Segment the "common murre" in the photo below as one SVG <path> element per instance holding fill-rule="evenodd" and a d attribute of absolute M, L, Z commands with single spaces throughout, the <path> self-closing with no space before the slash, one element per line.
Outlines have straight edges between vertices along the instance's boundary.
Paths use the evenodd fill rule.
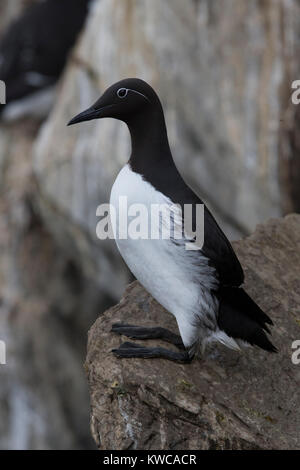
<path fill-rule="evenodd" d="M 46 0 L 32 4 L 26 8 L 22 14 L 16 19 L 12 23 L 0 38 L 0 79 L 6 83 L 6 106 L 0 106 L 0 113 L 2 121 L 11 121 L 27 115 L 32 115 L 43 119 L 48 113 L 53 103 L 56 82 L 59 78 L 64 67 L 69 53 L 83 25 L 89 9 L 90 0 Z"/>
<path fill-rule="evenodd" d="M 181 337 L 165 329 L 157 327 L 149 328 L 124 324 L 114 324 L 111 331 L 136 339 L 148 339 L 159 338 L 176 345 L 180 351 L 176 352 L 160 347 L 148 348 L 129 342 L 123 344 L 113 352 L 119 357 L 141 357 L 145 358 L 162 357 L 175 361 L 188 362 L 192 359 L 199 343 L 203 349 L 208 342 L 219 341 L 230 348 L 238 349 L 245 344 L 258 346 L 267 351 L 276 352 L 276 349 L 269 340 L 265 332 L 270 332 L 266 324 L 273 324 L 271 320 L 240 286 L 244 283 L 243 271 L 230 243 L 207 208 L 205 206 L 204 219 L 204 244 L 200 250 L 188 251 L 184 248 L 184 244 L 174 240 L 149 240 L 116 239 L 121 254 L 132 272 L 157 301 L 176 317 Z M 113 186 L 111 193 L 111 204 L 117 206 L 119 197 L 127 196 L 129 203 L 141 203 L 147 207 L 156 202 L 181 205 L 188 204 L 195 206 L 203 203 L 184 181 L 175 166 L 169 145 L 163 110 L 157 94 L 147 83 L 139 79 L 132 78 L 123 80 L 109 87 L 95 104 L 71 120 L 70 125 L 94 119 L 109 117 L 121 120 L 127 124 L 131 135 L 132 151 L 128 164 L 121 170 Z"/>

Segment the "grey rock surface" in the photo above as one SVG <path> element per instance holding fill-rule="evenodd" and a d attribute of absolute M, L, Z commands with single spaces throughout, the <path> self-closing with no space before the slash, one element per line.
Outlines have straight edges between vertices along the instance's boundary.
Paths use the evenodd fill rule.
<path fill-rule="evenodd" d="M 101 307 L 110 305 L 111 301 L 99 294 L 96 285 L 85 282 L 80 269 L 68 255 L 62 251 L 36 212 L 32 203 L 34 186 L 32 182 L 31 149 L 40 123 L 25 121 L 0 129 L 0 153 L 6 156 L 1 171 L 0 196 L 0 340 L 6 343 L 6 365 L 0 365 L 0 398 L 1 402 L 0 419 L 0 448 L 7 450 L 48 449 L 81 449 L 94 448 L 89 435 L 89 397 L 82 364 L 84 360 L 86 331 Z"/>
<path fill-rule="evenodd" d="M 89 433 L 89 396 L 82 366 L 85 353 L 85 333 L 100 309 L 111 304 L 112 300 L 100 293 L 94 282 L 86 283 L 78 266 L 59 246 L 35 210 L 35 187 L 32 176 L 32 148 L 40 127 L 40 122 L 29 119 L 7 125 L 0 123 L 0 341 L 6 341 L 6 365 L 0 365 L 0 398 L 1 402 L 0 417 L 0 446 L 1 450 L 56 449 L 84 449 L 95 448 Z M 0 4 L 0 32 L 31 0 L 2 0 Z"/>
<path fill-rule="evenodd" d="M 275 325 L 272 329 L 272 340 L 279 350 L 279 354 L 271 354 L 258 349 L 247 349 L 241 354 L 222 347 L 211 347 L 202 359 L 198 358 L 188 365 L 182 365 L 159 359 L 118 359 L 110 352 L 125 340 L 111 333 L 111 325 L 117 321 L 138 325 L 159 325 L 176 330 L 175 319 L 166 311 L 136 282 L 128 287 L 120 303 L 101 315 L 90 330 L 86 366 L 91 398 L 91 425 L 93 438 L 100 449 L 300 449 L 300 399 L 299 393 L 300 367 L 292 362 L 292 342 L 300 339 L 300 215 L 291 215 L 283 219 L 272 219 L 264 225 L 259 226 L 253 235 L 234 244 L 246 274 L 245 289 L 271 317 Z M 146 341 L 154 345 L 163 342 Z"/>
<path fill-rule="evenodd" d="M 0 11 L 0 34 L 5 29 L 8 24 L 12 21 L 21 13 L 24 8 L 38 0 L 1 0 Z"/>

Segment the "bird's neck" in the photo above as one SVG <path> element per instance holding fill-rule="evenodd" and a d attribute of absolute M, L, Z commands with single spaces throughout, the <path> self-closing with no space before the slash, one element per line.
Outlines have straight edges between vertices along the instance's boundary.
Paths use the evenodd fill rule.
<path fill-rule="evenodd" d="M 150 108 L 147 112 L 141 115 L 137 115 L 128 122 L 127 122 L 131 136 L 132 148 L 132 153 L 130 159 L 131 166 L 138 172 L 143 173 L 143 167 L 145 163 L 153 165 L 169 162 L 173 164 L 173 161 L 168 139 L 164 115 L 161 105 L 154 108 L 155 109 Z"/>

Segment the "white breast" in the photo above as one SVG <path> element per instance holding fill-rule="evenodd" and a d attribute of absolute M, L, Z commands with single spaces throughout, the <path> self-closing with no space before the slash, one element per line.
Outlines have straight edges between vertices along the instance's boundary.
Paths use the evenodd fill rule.
<path fill-rule="evenodd" d="M 116 243 L 123 258 L 132 272 L 141 283 L 153 296 L 159 303 L 176 316 L 182 336 L 188 336 L 195 335 L 195 329 L 190 327 L 186 320 L 201 316 L 201 311 L 204 317 L 209 310 L 215 318 L 214 312 L 216 305 L 209 305 L 211 296 L 203 295 L 203 290 L 206 291 L 206 287 L 210 288 L 215 281 L 212 268 L 208 266 L 207 259 L 199 253 L 195 264 L 195 252 L 185 250 L 184 243 L 174 244 L 173 240 L 131 239 L 118 239 L 123 217 L 120 217 L 119 202 L 121 196 L 126 197 L 129 205 L 139 203 L 145 205 L 148 209 L 148 213 L 151 213 L 151 204 L 167 204 L 172 205 L 172 201 L 147 182 L 138 174 L 132 171 L 129 165 L 126 165 L 119 174 L 112 188 L 110 203 L 116 208 L 117 224 Z"/>

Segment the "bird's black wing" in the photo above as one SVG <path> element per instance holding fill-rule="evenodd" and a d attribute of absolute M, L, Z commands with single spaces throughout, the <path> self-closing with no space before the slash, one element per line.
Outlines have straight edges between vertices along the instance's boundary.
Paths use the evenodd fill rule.
<path fill-rule="evenodd" d="M 219 285 L 237 287 L 244 283 L 244 275 L 242 267 L 233 249 L 231 244 L 213 216 L 202 200 L 184 183 L 184 187 L 180 182 L 181 190 L 177 184 L 177 201 L 180 201 L 181 207 L 184 204 L 191 204 L 195 210 L 197 204 L 204 204 L 204 243 L 199 253 L 208 259 L 209 265 L 213 266 L 217 273 Z M 193 230 L 196 231 L 197 215 L 197 211 L 193 210 L 192 215 L 192 220 Z M 176 196 L 172 193 L 171 199 L 176 202 Z M 184 206 L 182 210 L 184 214 Z M 179 183 L 179 178 L 176 183 Z"/>
<path fill-rule="evenodd" d="M 209 210 L 200 198 L 199 198 L 194 194 L 190 196 L 185 204 L 192 204 L 193 209 L 192 218 L 192 228 L 194 233 L 199 232 L 199 223 L 201 224 L 200 229 L 203 230 L 202 224 L 204 223 L 204 237 L 203 244 L 198 253 L 202 259 L 203 255 L 208 259 L 208 264 L 216 270 L 217 278 L 220 286 L 239 287 L 244 281 L 244 275 L 242 267 L 233 249 L 231 244 L 222 230 Z M 196 205 L 204 204 L 204 222 L 202 220 L 198 220 L 196 214 Z M 194 256 L 197 257 L 197 250 L 194 251 Z M 196 237 L 191 241 L 196 243 Z M 184 213 L 184 207 L 182 207 L 182 213 Z"/>
<path fill-rule="evenodd" d="M 218 274 L 220 284 L 227 286 L 233 286 L 237 287 L 244 283 L 244 275 L 242 267 L 229 241 L 206 206 L 205 205 L 204 220 L 204 244 L 201 252 L 209 259 L 209 263 L 215 268 Z"/>
<path fill-rule="evenodd" d="M 176 176 L 176 185 L 171 187 L 176 189 L 172 194 L 169 188 L 169 196 L 171 200 L 180 204 L 184 214 L 184 204 L 191 204 L 195 210 L 197 204 L 204 204 L 204 243 L 202 248 L 199 253 L 208 259 L 209 265 L 214 267 L 217 273 L 219 285 L 237 287 L 244 283 L 244 275 L 242 267 L 233 249 L 231 244 L 211 213 L 204 203 L 181 178 L 182 177 Z M 196 215 L 197 211 L 193 210 L 192 215 L 192 220 L 193 230 L 196 231 L 197 216 Z"/>
<path fill-rule="evenodd" d="M 215 268 L 220 285 L 236 287 L 240 286 L 244 280 L 244 274 L 240 263 L 229 241 L 206 206 L 205 205 L 204 216 L 204 244 L 202 248 L 199 252 L 200 256 L 204 255 L 208 260 L 209 264 Z M 139 168 L 136 163 L 133 169 L 143 175 L 144 179 L 170 199 L 175 204 L 179 204 L 184 214 L 184 204 L 191 204 L 194 209 L 197 204 L 203 204 L 203 202 L 185 182 L 174 164 L 170 164 L 170 160 L 166 159 L 162 159 L 154 166 L 151 162 L 151 157 L 143 162 L 143 167 Z M 196 225 L 196 210 L 192 211 L 192 223 L 194 232 Z"/>

